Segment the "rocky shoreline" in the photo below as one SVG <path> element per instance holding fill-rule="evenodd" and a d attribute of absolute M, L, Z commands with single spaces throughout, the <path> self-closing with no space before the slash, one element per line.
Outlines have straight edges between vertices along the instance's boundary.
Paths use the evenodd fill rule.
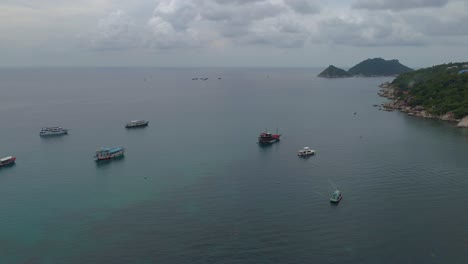
<path fill-rule="evenodd" d="M 413 107 L 409 106 L 407 100 L 402 100 L 395 96 L 396 88 L 391 85 L 393 84 L 386 82 L 378 86 L 382 89 L 378 93 L 379 96 L 384 97 L 392 101 L 381 105 L 379 109 L 385 111 L 390 111 L 397 110 L 406 113 L 410 116 L 428 118 L 434 118 L 446 121 L 457 122 L 457 126 L 461 128 L 468 128 L 468 115 L 462 119 L 456 119 L 453 113 L 449 112 L 445 114 L 440 116 L 431 114 L 427 111 L 421 106 L 417 106 Z M 373 106 L 378 106 L 377 104 Z"/>

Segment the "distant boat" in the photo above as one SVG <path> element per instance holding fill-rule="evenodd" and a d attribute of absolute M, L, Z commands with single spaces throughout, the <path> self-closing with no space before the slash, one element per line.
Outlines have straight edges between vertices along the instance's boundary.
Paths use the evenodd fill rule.
<path fill-rule="evenodd" d="M 125 148 L 121 147 L 116 147 L 112 148 L 102 148 L 97 150 L 95 155 L 94 157 L 96 161 L 110 160 L 113 159 L 119 158 L 124 156 Z"/>
<path fill-rule="evenodd" d="M 331 199 L 330 197 L 330 202 L 333 203 L 339 203 L 342 199 L 342 195 L 340 191 L 339 190 L 335 190 L 333 193 Z"/>
<path fill-rule="evenodd" d="M 148 125 L 149 123 L 149 121 L 143 120 L 135 120 L 128 122 L 125 127 L 127 128 L 131 128 L 144 127 Z"/>
<path fill-rule="evenodd" d="M 61 127 L 43 127 L 40 132 L 40 136 L 52 136 L 68 134 L 69 129 L 65 129 Z"/>
<path fill-rule="evenodd" d="M 0 167 L 2 167 L 14 164 L 16 159 L 17 158 L 13 156 L 10 156 L 0 159 Z"/>
<path fill-rule="evenodd" d="M 315 154 L 315 150 L 312 150 L 308 147 L 304 147 L 304 148 L 298 151 L 298 156 L 301 157 L 306 157 L 311 156 Z"/>
<path fill-rule="evenodd" d="M 279 141 L 281 136 L 281 134 L 275 133 L 277 134 L 273 134 L 268 132 L 264 132 L 260 134 L 258 138 L 258 143 L 261 144 L 271 144 Z"/>

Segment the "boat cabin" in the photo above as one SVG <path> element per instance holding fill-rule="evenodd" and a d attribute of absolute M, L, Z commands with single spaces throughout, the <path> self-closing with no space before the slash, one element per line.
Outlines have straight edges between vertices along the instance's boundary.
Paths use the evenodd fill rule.
<path fill-rule="evenodd" d="M 336 190 L 332 195 L 331 200 L 330 198 L 330 202 L 335 203 L 341 202 L 340 201 L 342 198 L 341 192 L 338 190 Z"/>

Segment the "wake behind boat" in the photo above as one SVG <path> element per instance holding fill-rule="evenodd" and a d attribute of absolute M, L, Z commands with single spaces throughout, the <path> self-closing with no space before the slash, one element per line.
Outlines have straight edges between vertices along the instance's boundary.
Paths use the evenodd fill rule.
<path fill-rule="evenodd" d="M 40 136 L 52 136 L 68 134 L 69 129 L 65 129 L 61 127 L 43 127 L 40 132 Z"/>
<path fill-rule="evenodd" d="M 143 120 L 133 120 L 129 122 L 128 122 L 125 127 L 127 128 L 131 128 L 144 127 L 148 125 L 149 123 L 149 121 Z"/>
<path fill-rule="evenodd" d="M 10 156 L 0 159 L 0 167 L 2 167 L 14 164 L 16 159 L 17 158 L 13 156 Z"/>
<path fill-rule="evenodd" d="M 112 148 L 101 148 L 96 151 L 96 153 L 94 157 L 96 161 L 110 160 L 113 159 L 119 158 L 124 156 L 125 148 L 121 147 L 116 147 Z"/>

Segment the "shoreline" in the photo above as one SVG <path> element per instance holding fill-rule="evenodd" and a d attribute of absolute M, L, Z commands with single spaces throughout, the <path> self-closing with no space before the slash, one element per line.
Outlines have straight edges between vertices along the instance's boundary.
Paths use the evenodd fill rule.
<path fill-rule="evenodd" d="M 379 96 L 389 99 L 390 101 L 379 106 L 379 110 L 388 111 L 392 111 L 397 110 L 401 112 L 405 113 L 409 116 L 427 118 L 437 119 L 452 122 L 456 122 L 459 128 L 468 128 L 468 116 L 461 119 L 456 119 L 453 113 L 449 112 L 443 115 L 434 115 L 428 112 L 424 107 L 420 106 L 415 106 L 413 107 L 409 106 L 407 101 L 399 98 L 395 96 L 397 88 L 393 86 L 390 82 L 386 82 L 379 85 L 381 89 L 378 93 Z M 373 106 L 378 106 L 377 104 Z"/>

